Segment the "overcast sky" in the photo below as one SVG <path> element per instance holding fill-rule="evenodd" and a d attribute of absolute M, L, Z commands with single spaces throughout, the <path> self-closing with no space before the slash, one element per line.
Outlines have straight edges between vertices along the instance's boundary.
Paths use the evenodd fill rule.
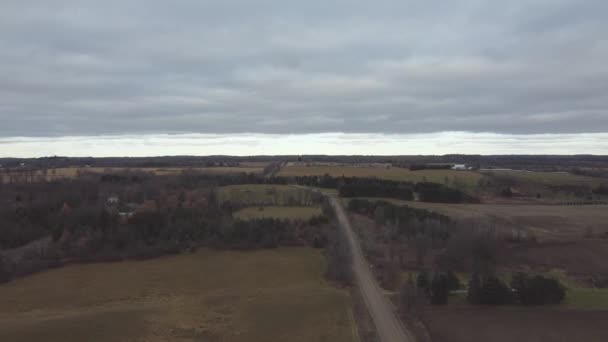
<path fill-rule="evenodd" d="M 239 134 L 244 133 L 293 134 L 335 132 L 354 133 L 403 134 L 463 131 L 506 135 L 608 133 L 608 0 L 450 1 L 268 0 L 116 1 L 54 1 L 0 0 L 0 138 L 185 133 Z"/>

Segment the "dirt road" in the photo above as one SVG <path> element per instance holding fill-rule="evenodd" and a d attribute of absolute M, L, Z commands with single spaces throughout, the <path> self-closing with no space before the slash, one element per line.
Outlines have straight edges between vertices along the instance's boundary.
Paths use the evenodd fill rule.
<path fill-rule="evenodd" d="M 392 305 L 384 295 L 371 272 L 362 252 L 356 236 L 340 204 L 337 199 L 330 197 L 331 203 L 335 210 L 339 224 L 345 230 L 352 250 L 354 274 L 369 312 L 375 324 L 381 342 L 414 342 L 416 341 L 412 334 L 405 329 L 403 325 L 393 311 Z"/>

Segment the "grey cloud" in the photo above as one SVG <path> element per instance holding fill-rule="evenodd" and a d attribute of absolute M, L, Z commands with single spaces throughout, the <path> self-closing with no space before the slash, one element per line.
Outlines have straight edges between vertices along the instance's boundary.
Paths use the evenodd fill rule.
<path fill-rule="evenodd" d="M 270 0 L 252 2 L 243 0 L 215 1 L 59 1 L 45 2 L 4 1 L 0 6 L 0 131 L 0 136 L 45 136 L 159 133 L 303 133 L 336 132 L 402 133 L 456 131 L 490 132 L 516 134 L 605 132 L 608 125 L 608 40 L 608 3 L 599 0 L 519 1 L 498 4 L 494 1 L 319 1 L 297 2 Z"/>

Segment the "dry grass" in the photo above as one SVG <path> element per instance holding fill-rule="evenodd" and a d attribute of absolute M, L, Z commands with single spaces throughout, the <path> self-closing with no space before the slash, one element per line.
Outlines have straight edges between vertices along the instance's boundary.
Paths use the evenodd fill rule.
<path fill-rule="evenodd" d="M 259 162 L 240 162 L 238 166 L 243 167 L 258 168 L 262 169 L 272 163 L 270 162 L 265 162 L 261 161 Z"/>
<path fill-rule="evenodd" d="M 608 340 L 608 330 L 605 326 L 608 311 L 569 310 L 547 307 L 486 307 L 478 306 L 459 305 L 444 307 L 434 307 L 427 311 L 425 320 L 432 333 L 434 342 L 458 342 L 481 341 L 509 342 L 513 341 L 528 342 L 566 342 L 575 341 L 602 342 Z"/>
<path fill-rule="evenodd" d="M 524 182 L 529 182 L 549 186 L 583 186 L 596 187 L 603 183 L 608 183 L 606 180 L 599 178 L 571 174 L 569 173 L 547 172 L 531 172 L 508 170 L 495 170 L 491 171 L 485 171 L 484 173 L 509 176 Z"/>
<path fill-rule="evenodd" d="M 39 274 L 0 286 L 0 341 L 274 341 L 353 341 L 352 329 L 348 316 L 350 305 L 348 292 L 330 286 L 323 280 L 324 259 L 319 251 L 305 248 L 290 248 L 250 252 L 204 251 L 147 261 L 101 264 L 75 265 Z"/>
<path fill-rule="evenodd" d="M 337 166 L 289 166 L 281 169 L 278 176 L 300 176 L 323 175 L 327 174 L 331 176 L 338 177 L 342 176 L 349 177 L 375 177 L 389 180 L 419 182 L 426 180 L 431 182 L 446 183 L 446 178 L 449 185 L 453 184 L 455 180 L 467 187 L 472 187 L 477 186 L 478 182 L 483 176 L 479 173 L 468 171 L 438 170 L 426 170 L 412 171 L 408 169 L 393 167 L 389 168 L 371 167 Z"/>
<path fill-rule="evenodd" d="M 322 214 L 320 207 L 307 207 L 285 206 L 268 206 L 266 207 L 251 207 L 245 208 L 234 213 L 233 216 L 240 219 L 247 220 L 261 218 L 294 219 L 307 220 Z"/>
<path fill-rule="evenodd" d="M 602 205 L 569 206 L 561 205 L 542 205 L 476 204 L 447 204 L 399 201 L 400 203 L 409 205 L 413 207 L 427 209 L 459 219 L 483 219 L 507 227 L 520 227 L 532 230 L 540 236 L 583 237 L 590 228 L 596 234 L 607 230 L 606 223 L 608 219 L 608 206 Z"/>

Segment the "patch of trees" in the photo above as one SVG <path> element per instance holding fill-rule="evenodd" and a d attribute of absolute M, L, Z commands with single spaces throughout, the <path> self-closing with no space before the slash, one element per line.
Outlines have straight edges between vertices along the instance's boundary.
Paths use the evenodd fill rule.
<path fill-rule="evenodd" d="M 403 314 L 411 313 L 415 306 L 424 303 L 430 303 L 433 305 L 444 305 L 448 303 L 449 296 L 450 292 L 459 290 L 463 287 L 459 279 L 455 273 L 451 271 L 445 272 L 437 272 L 431 273 L 423 269 L 414 279 L 413 274 L 408 275 L 408 280 L 400 287 L 400 308 Z"/>
<path fill-rule="evenodd" d="M 594 177 L 608 178 L 608 167 L 607 169 L 605 165 L 603 168 L 581 168 L 577 167 L 570 169 L 570 173 L 577 175 L 587 176 Z"/>
<path fill-rule="evenodd" d="M 132 170 L 116 173 L 105 173 L 99 176 L 100 182 L 105 183 L 118 183 L 122 184 L 133 183 L 140 183 L 140 184 L 153 177 L 153 174 L 149 172 L 138 171 Z M 90 174 L 96 176 L 98 174 Z"/>
<path fill-rule="evenodd" d="M 342 197 L 385 197 L 406 200 L 414 200 L 414 195 L 411 184 L 403 183 L 379 181 L 373 181 L 363 181 L 358 183 L 344 184 L 339 187 L 339 195 Z"/>
<path fill-rule="evenodd" d="M 510 288 L 499 278 L 495 275 L 492 274 L 488 275 L 481 275 L 476 272 L 474 272 L 469 283 L 467 298 L 470 303 L 484 305 L 502 305 L 509 304 L 514 302 L 514 295 Z"/>
<path fill-rule="evenodd" d="M 63 180 L 46 183 L 33 183 L 5 184 L 0 195 L 0 249 L 9 249 L 18 247 L 48 235 L 60 224 L 62 210 L 64 206 L 71 207 L 79 206 L 83 207 L 96 206 L 99 200 L 99 188 L 97 183 L 84 180 Z"/>
<path fill-rule="evenodd" d="M 601 185 L 599 186 L 593 190 L 593 193 L 599 195 L 604 195 L 608 196 L 608 186 L 604 185 Z"/>
<path fill-rule="evenodd" d="M 565 288 L 557 279 L 549 278 L 539 275 L 531 276 L 523 272 L 519 272 L 514 274 L 511 281 L 511 287 L 515 292 L 517 300 L 522 304 L 527 306 L 538 305 L 560 304 L 565 298 L 566 293 Z"/>
<path fill-rule="evenodd" d="M 540 275 L 530 276 L 528 274 L 519 272 L 513 275 L 510 286 L 495 275 L 489 275 L 483 276 L 477 273 L 473 274 L 469 283 L 468 295 L 468 299 L 472 304 L 491 305 L 502 305 L 519 303 L 526 306 L 560 304 L 565 298 L 566 294 L 565 287 L 556 279 L 544 277 Z"/>
<path fill-rule="evenodd" d="M 363 177 L 332 177 L 326 174 L 322 176 L 307 176 L 289 177 L 289 180 L 299 185 L 322 188 L 338 189 L 341 197 L 391 197 L 411 200 L 413 197 L 413 183 L 409 182 L 400 182 L 375 178 Z"/>
<path fill-rule="evenodd" d="M 210 174 L 195 170 L 183 170 L 177 177 L 177 181 L 179 185 L 187 187 L 202 186 L 224 186 L 231 185 L 254 184 L 279 184 L 284 185 L 288 184 L 288 179 L 284 177 L 264 177 L 263 175 L 251 173 L 217 174 Z"/>
<path fill-rule="evenodd" d="M 483 223 L 478 227 L 479 223 L 474 221 L 461 221 L 451 223 L 451 233 L 443 251 L 438 256 L 436 261 L 441 267 L 449 269 L 472 270 L 486 274 L 493 272 L 495 265 L 499 263 L 505 249 L 505 238 L 494 229 L 489 228 Z"/>
<path fill-rule="evenodd" d="M 462 191 L 448 187 L 442 184 L 429 182 L 420 182 L 415 184 L 414 190 L 418 193 L 419 200 L 423 202 L 444 203 L 473 203 L 478 202 L 478 200 Z"/>
<path fill-rule="evenodd" d="M 436 220 L 445 223 L 450 222 L 450 217 L 424 209 L 415 208 L 404 205 L 398 205 L 385 201 L 375 201 L 363 199 L 351 199 L 348 204 L 348 210 L 373 218 L 380 224 L 397 224 L 401 223 L 405 224 L 413 220 L 421 221 L 430 220 Z"/>
<path fill-rule="evenodd" d="M 418 193 L 420 201 L 427 202 L 450 203 L 477 202 L 476 199 L 460 190 L 449 187 L 443 184 L 428 182 L 420 182 L 415 184 L 410 182 L 401 182 L 372 178 L 348 177 L 338 177 L 336 178 L 326 175 L 320 176 L 295 177 L 291 179 L 300 185 L 325 188 L 337 188 L 341 197 L 383 197 L 410 200 L 414 200 L 414 192 Z"/>
<path fill-rule="evenodd" d="M 426 170 L 426 169 L 437 170 L 451 169 L 454 165 L 455 164 L 412 164 L 408 167 L 411 171 Z"/>
<path fill-rule="evenodd" d="M 352 256 L 352 252 L 346 234 L 342 229 L 338 228 L 329 233 L 329 241 L 325 252 L 326 252 L 327 263 L 326 276 L 329 280 L 346 285 L 351 285 L 353 281 Z"/>
<path fill-rule="evenodd" d="M 210 246 L 218 248 L 266 248 L 278 246 L 308 245 L 323 249 L 328 243 L 327 235 L 328 219 L 322 215 L 306 221 L 294 220 L 287 221 L 270 219 L 242 221 L 232 219 L 232 208 L 220 205 L 215 195 L 214 188 L 220 178 L 213 178 L 188 172 L 173 176 L 156 176 L 152 174 L 139 177 L 139 173 L 125 172 L 113 174 L 89 176 L 48 182 L 4 184 L 0 193 L 0 255 L 7 257 L 0 261 L 0 279 L 25 275 L 69 262 L 110 261 L 134 258 L 148 258 L 170 253 L 175 253 L 193 246 Z M 227 182 L 247 180 L 247 176 L 227 177 Z M 109 203 L 108 198 L 117 198 L 116 202 Z"/>
<path fill-rule="evenodd" d="M 289 177 L 289 181 L 290 180 L 299 185 L 312 187 L 337 189 L 343 182 L 345 178 L 339 177 L 332 177 L 326 174 L 322 176 L 303 176 Z"/>
<path fill-rule="evenodd" d="M 273 248 L 282 245 L 296 245 L 301 244 L 297 236 L 296 230 L 291 221 L 268 218 L 263 218 L 252 220 L 237 220 L 221 229 L 214 232 L 216 234 L 217 240 L 222 246 L 227 247 L 241 249 L 264 248 Z"/>
<path fill-rule="evenodd" d="M 467 299 L 471 304 L 488 305 L 503 305 L 519 303 L 526 306 L 558 304 L 564 300 L 566 295 L 565 287 L 557 279 L 549 278 L 539 275 L 531 276 L 522 272 L 515 273 L 512 277 L 510 284 L 508 284 L 493 273 L 483 274 L 479 272 L 473 272 L 469 282 Z"/>

